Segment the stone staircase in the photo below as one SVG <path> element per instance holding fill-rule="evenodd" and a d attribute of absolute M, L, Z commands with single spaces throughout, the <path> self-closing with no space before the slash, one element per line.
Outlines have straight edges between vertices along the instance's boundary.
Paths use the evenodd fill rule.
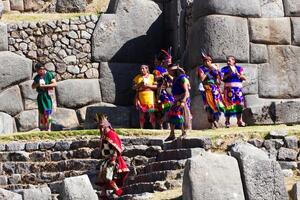
<path fill-rule="evenodd" d="M 4 144 L 0 144 L 0 187 L 11 190 L 29 188 L 33 185 L 47 184 L 50 188 L 54 199 L 58 196 L 60 188 L 60 184 L 64 178 L 87 174 L 96 190 L 98 189 L 94 184 L 96 179 L 98 164 L 100 157 L 100 152 L 98 139 L 90 139 L 87 140 L 48 142 L 14 143 Z M 181 186 L 184 167 L 186 159 L 198 154 L 202 151 L 210 149 L 211 145 L 211 140 L 205 137 L 201 138 L 194 138 L 181 140 L 165 143 L 159 138 L 154 139 L 148 138 L 127 138 L 121 138 L 126 149 L 123 155 L 131 170 L 125 185 L 123 199 L 132 199 L 134 195 L 148 193 L 152 193 L 155 191 L 162 191 Z"/>

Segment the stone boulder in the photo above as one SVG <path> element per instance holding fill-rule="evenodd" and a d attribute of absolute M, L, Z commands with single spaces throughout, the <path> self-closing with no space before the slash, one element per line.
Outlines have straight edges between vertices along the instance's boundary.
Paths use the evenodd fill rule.
<path fill-rule="evenodd" d="M 13 192 L 0 188 L 0 199 L 3 200 L 22 200 L 22 196 L 21 195 L 14 192 Z M 0 3 L 1 5 L 1 1 Z"/>
<path fill-rule="evenodd" d="M 288 18 L 251 18 L 253 19 L 249 19 L 250 40 L 255 43 L 272 44 L 291 44 L 291 26 L 290 19 Z M 273 58 L 272 56 L 269 57 Z"/>
<path fill-rule="evenodd" d="M 261 150 L 253 146 L 248 143 L 237 143 L 233 145 L 230 151 L 231 155 L 235 157 L 238 160 L 242 178 L 244 189 L 246 199 L 252 200 L 265 199 L 272 199 L 277 200 L 288 199 L 288 194 L 285 187 L 284 182 L 284 177 L 281 170 L 279 163 L 275 160 L 269 159 L 267 154 Z"/>
<path fill-rule="evenodd" d="M 16 126 L 14 118 L 7 114 L 2 112 L 0 112 L 0 134 L 7 133 L 12 133 L 16 132 Z"/>
<path fill-rule="evenodd" d="M 159 5 L 153 1 L 145 0 L 121 0 L 115 1 L 114 10 L 112 11 L 116 14 L 102 14 L 100 17 L 92 36 L 92 56 L 94 61 L 101 62 L 106 61 L 128 63 L 136 62 L 137 63 L 153 63 L 153 56 L 161 49 L 161 45 L 163 42 L 163 21 L 162 12 Z"/>
<path fill-rule="evenodd" d="M 1 70 L 0 79 L 0 91 L 7 87 L 29 79 L 31 79 L 32 71 L 32 61 L 28 59 L 8 51 L 2 51 L 4 52 L 0 52 L 0 72 Z"/>
<path fill-rule="evenodd" d="M 261 0 L 261 17 L 284 17 L 284 9 L 282 0 Z"/>
<path fill-rule="evenodd" d="M 69 178 L 64 179 L 63 183 L 62 184 L 61 191 L 60 195 L 62 199 L 67 200 L 79 200 L 77 199 L 84 200 L 98 200 L 97 194 L 95 192 L 87 175 L 83 175 L 81 176 L 80 176 Z"/>
<path fill-rule="evenodd" d="M 41 9 L 42 9 L 45 4 L 46 3 L 42 0 L 24 0 L 24 10 L 27 11 L 37 11 Z"/>
<path fill-rule="evenodd" d="M 99 79 L 100 84 L 102 99 L 103 102 L 112 103 L 114 104 L 127 106 L 128 105 L 132 105 L 134 97 L 135 92 L 132 88 L 133 79 L 139 72 L 140 65 L 138 64 L 109 63 L 102 62 L 100 65 L 100 81 Z"/>
<path fill-rule="evenodd" d="M 234 17 L 221 15 L 211 15 L 199 18 L 193 25 L 190 31 L 186 51 L 186 62 L 184 66 L 191 68 L 193 68 L 200 64 L 201 64 L 201 50 L 204 49 L 211 54 L 215 62 L 225 62 L 228 55 L 235 55 L 238 61 L 248 63 L 249 59 L 249 43 L 248 26 L 247 19 L 242 18 L 238 17 Z M 229 33 L 231 34 L 222 34 L 225 32 Z M 231 48 L 234 46 L 236 48 Z"/>
<path fill-rule="evenodd" d="M 0 2 L 0 19 L 1 19 L 4 8 L 3 2 L 1 0 Z"/>
<path fill-rule="evenodd" d="M 246 81 L 243 82 L 243 94 L 258 94 L 258 66 L 254 64 L 237 64 L 243 67 L 245 76 L 246 76 Z"/>
<path fill-rule="evenodd" d="M 292 27 L 293 32 L 292 34 L 293 44 L 296 45 L 300 46 L 300 18 L 298 17 L 293 17 L 292 19 L 291 17 Z"/>
<path fill-rule="evenodd" d="M 10 2 L 11 10 L 22 11 L 24 11 L 24 4 L 23 0 L 10 0 Z"/>
<path fill-rule="evenodd" d="M 52 129 L 55 130 L 76 129 L 74 128 L 76 128 L 80 125 L 79 124 L 76 113 L 75 111 L 71 109 L 61 108 L 57 108 L 53 115 L 52 116 L 53 120 L 52 125 Z"/>
<path fill-rule="evenodd" d="M 204 109 L 202 98 L 202 96 L 200 95 L 193 97 L 191 103 L 191 111 L 193 115 L 192 124 L 192 129 L 197 129 L 195 130 L 204 129 L 210 128 L 210 125 L 207 120 L 207 115 Z"/>
<path fill-rule="evenodd" d="M 268 48 L 269 55 L 271 59 L 269 64 L 264 64 L 259 67 L 258 77 L 259 77 L 259 97 L 282 99 L 289 98 L 300 98 L 300 80 L 298 77 L 300 70 L 296 63 L 300 63 L 300 47 L 292 46 L 281 46 L 270 45 Z M 276 85 L 276 87 L 273 86 Z"/>
<path fill-rule="evenodd" d="M 221 0 L 217 0 L 197 1 L 197 0 L 193 2 L 193 18 L 195 22 L 199 17 L 200 17 L 212 14 L 216 14 L 231 15 L 246 17 L 260 17 L 261 15 L 260 0 L 246 0 L 242 1 L 236 0 L 229 0 L 225 3 Z"/>
<path fill-rule="evenodd" d="M 8 49 L 8 40 L 7 29 L 7 25 L 1 22 L 0 23 L 0 51 L 7 51 Z M 0 9 L 0 17 L 1 15 L 1 7 Z M 0 8 L 1 6 L 1 1 L 0 3 Z"/>
<path fill-rule="evenodd" d="M 67 80 L 59 82 L 58 81 L 57 88 L 57 101 L 59 106 L 61 106 L 69 108 L 77 108 L 90 104 L 94 103 L 101 102 L 101 97 L 100 88 L 98 80 L 94 79 L 69 79 L 71 80 Z"/>
<path fill-rule="evenodd" d="M 93 129 L 97 128 L 97 123 L 96 125 L 95 119 L 96 113 L 104 113 L 108 118 L 108 119 L 114 128 L 119 127 L 125 128 L 126 127 L 131 127 L 131 117 L 132 113 L 130 107 L 119 106 L 113 107 L 100 106 L 92 107 L 93 106 L 86 108 L 86 115 L 84 124 L 84 128 L 87 129 Z"/>
<path fill-rule="evenodd" d="M 295 16 L 299 17 L 300 15 L 300 5 L 298 1 L 299 0 L 283 0 L 284 8 L 285 8 L 285 12 L 286 16 Z"/>
<path fill-rule="evenodd" d="M 23 199 L 24 200 L 50 200 L 51 198 L 51 191 L 49 187 L 41 187 L 41 188 L 23 189 L 18 191 L 18 193 L 22 195 Z"/>
<path fill-rule="evenodd" d="M 266 45 L 262 44 L 260 44 L 250 43 L 250 62 L 253 63 L 267 63 L 268 61 L 268 50 Z"/>
<path fill-rule="evenodd" d="M 283 102 L 276 105 L 276 119 L 280 122 L 282 122 L 286 124 L 299 124 L 300 122 L 300 117 L 299 113 L 300 107 L 300 101 L 286 101 L 288 102 Z"/>
<path fill-rule="evenodd" d="M 87 4 L 87 1 L 85 0 L 57 0 L 56 7 L 56 12 L 64 13 L 75 12 L 84 12 L 86 8 Z"/>
<path fill-rule="evenodd" d="M 0 93 L 0 103 L 1 101 L 0 107 L 0 111 L 6 112 L 7 113 L 13 116 L 17 115 L 19 113 L 23 110 L 23 105 L 22 98 L 20 90 L 18 86 L 14 86 L 12 87 L 7 89 L 1 92 Z"/>
<path fill-rule="evenodd" d="M 20 131 L 29 131 L 35 129 L 39 127 L 39 115 L 38 110 L 27 110 L 22 112 L 15 117 L 16 123 L 19 132 Z"/>
<path fill-rule="evenodd" d="M 233 200 L 233 199 L 240 200 L 244 199 L 243 187 L 237 161 L 233 158 L 229 156 L 217 154 L 209 153 L 203 153 L 203 154 L 190 159 L 186 163 L 184 172 L 183 183 L 183 199 L 188 200 Z"/>
<path fill-rule="evenodd" d="M 78 117 L 80 122 L 82 123 L 85 122 L 86 118 L 87 109 L 90 107 L 117 107 L 116 105 L 102 102 L 100 103 L 94 104 L 83 107 L 77 110 L 76 111 Z"/>
<path fill-rule="evenodd" d="M 19 87 L 20 87 L 22 96 L 24 100 L 24 109 L 27 110 L 32 109 L 36 109 L 38 108 L 37 103 L 37 98 L 38 92 L 37 94 L 36 89 L 32 89 L 31 84 L 32 86 L 33 80 L 28 80 L 30 81 L 26 81 L 20 84 Z"/>

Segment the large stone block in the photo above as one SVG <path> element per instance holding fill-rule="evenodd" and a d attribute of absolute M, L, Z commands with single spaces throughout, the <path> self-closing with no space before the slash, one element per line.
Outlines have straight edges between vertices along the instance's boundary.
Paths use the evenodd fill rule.
<path fill-rule="evenodd" d="M 2 112 L 0 112 L 0 134 L 7 133 L 11 133 L 16 132 L 16 126 L 14 118 L 7 114 Z"/>
<path fill-rule="evenodd" d="M 235 55 L 238 61 L 244 62 L 248 63 L 249 59 L 249 44 L 248 27 L 247 20 L 243 18 L 237 17 L 226 16 L 218 15 L 211 15 L 199 18 L 193 25 L 190 33 L 186 50 L 187 60 L 186 66 L 190 68 L 197 66 L 201 63 L 201 50 L 204 49 L 211 54 L 215 62 L 222 62 L 226 61 L 226 56 L 231 55 Z M 228 34 L 223 34 L 226 32 Z"/>
<path fill-rule="evenodd" d="M 79 80 L 71 79 L 73 80 L 69 80 L 58 82 L 57 87 L 57 98 L 58 104 L 59 106 L 63 106 L 69 108 L 77 108 L 90 104 L 98 102 L 101 102 L 101 97 L 100 88 L 98 80 L 94 79 L 83 79 Z"/>
<path fill-rule="evenodd" d="M 52 127 L 53 130 L 59 130 L 70 129 L 74 129 L 78 127 L 79 125 L 79 124 L 76 113 L 74 110 L 63 108 L 57 108 L 52 117 L 53 118 Z"/>
<path fill-rule="evenodd" d="M 300 98 L 300 81 L 299 77 L 300 71 L 298 64 L 300 61 L 300 47 L 290 46 L 273 46 L 268 46 L 269 55 L 270 59 L 269 64 L 260 65 L 258 74 L 259 80 L 259 96 L 269 98 Z"/>
<path fill-rule="evenodd" d="M 104 113 L 108 118 L 113 127 L 120 127 L 124 128 L 127 127 L 131 127 L 131 107 L 126 107 L 122 106 L 112 107 L 101 106 L 93 107 L 91 106 L 86 109 L 86 115 L 85 119 L 84 128 L 89 129 L 95 129 L 97 126 L 96 122 L 95 124 L 95 119 L 96 113 Z"/>
<path fill-rule="evenodd" d="M 224 1 L 220 0 L 211 0 L 203 1 L 195 0 L 197 1 L 193 1 L 193 18 L 195 22 L 199 17 L 200 17 L 212 14 L 219 14 L 230 15 L 246 17 L 260 17 L 261 15 L 260 0 L 246 0 L 242 1 L 236 0 L 229 0 L 224 3 Z"/>
<path fill-rule="evenodd" d="M 4 0 L 2 1 L 3 5 L 3 12 L 5 13 L 6 12 L 10 12 L 11 10 L 10 4 L 10 0 Z"/>
<path fill-rule="evenodd" d="M 19 194 L 6 190 L 5 190 L 1 188 L 0 189 L 0 199 L 3 200 L 22 200 L 22 196 Z"/>
<path fill-rule="evenodd" d="M 67 200 L 78 200 L 76 199 L 85 200 L 98 200 L 97 194 L 95 192 L 87 175 L 84 175 L 75 177 L 69 178 L 67 178 L 63 181 L 61 191 L 61 195 L 62 199 Z"/>
<path fill-rule="evenodd" d="M 32 89 L 31 84 L 32 86 L 33 80 L 28 80 L 30 81 L 26 81 L 20 84 L 19 87 L 20 87 L 22 96 L 24 100 L 24 109 L 27 110 L 34 109 L 38 108 L 37 103 L 37 98 L 38 92 L 37 94 L 36 89 Z"/>
<path fill-rule="evenodd" d="M 268 53 L 267 46 L 263 44 L 260 44 L 250 43 L 250 62 L 253 63 L 264 63 L 268 62 Z"/>
<path fill-rule="evenodd" d="M 300 182 L 299 181 L 297 182 L 293 185 L 293 187 L 291 191 L 291 195 L 293 200 L 300 200 Z"/>
<path fill-rule="evenodd" d="M 0 19 L 1 19 L 4 8 L 3 2 L 1 0 L 0 2 Z"/>
<path fill-rule="evenodd" d="M 1 22 L 0 23 L 0 51 L 7 51 L 8 49 L 8 38 L 7 29 L 7 25 Z M 1 10 L 0 12 L 0 17 L 1 15 Z"/>
<path fill-rule="evenodd" d="M 257 94 L 258 92 L 258 66 L 254 64 L 237 64 L 243 67 L 245 76 L 246 76 L 246 81 L 243 82 L 243 94 L 247 95 L 248 94 Z"/>
<path fill-rule="evenodd" d="M 286 101 L 288 102 L 283 102 L 276 105 L 276 120 L 287 124 L 299 124 L 300 122 L 300 117 L 299 113 L 300 107 L 300 101 Z"/>
<path fill-rule="evenodd" d="M 249 19 L 250 38 L 251 42 L 257 43 L 270 44 L 291 44 L 291 26 L 290 19 L 288 18 L 253 18 Z"/>
<path fill-rule="evenodd" d="M 267 199 L 272 199 L 279 200 L 288 199 L 288 194 L 285 187 L 284 183 L 284 179 L 279 163 L 275 160 L 270 160 L 265 153 L 264 157 L 262 153 L 257 154 L 252 151 L 247 150 L 247 146 L 246 148 L 242 147 L 249 144 L 242 143 L 234 146 L 231 150 L 231 154 L 238 160 L 242 178 L 244 189 L 246 199 L 252 200 Z M 257 148 L 256 152 L 259 151 L 263 151 Z"/>
<path fill-rule="evenodd" d="M 116 107 L 116 105 L 102 102 L 100 103 L 94 104 L 83 107 L 77 110 L 76 111 L 78 117 L 80 122 L 81 122 L 81 123 L 85 121 L 86 117 L 87 109 L 90 107 Z"/>
<path fill-rule="evenodd" d="M 32 61 L 26 58 L 20 56 L 11 52 L 5 51 L 1 52 L 0 53 L 0 72 L 1 70 L 0 79 L 0 91 L 9 86 L 20 82 L 26 80 L 31 79 L 32 71 Z"/>
<path fill-rule="evenodd" d="M 106 61 L 131 63 L 134 62 L 140 63 L 144 62 L 149 63 L 153 62 L 153 57 L 160 49 L 162 45 L 163 29 L 163 25 L 162 12 L 158 4 L 153 1 L 145 0 L 121 0 L 116 3 L 115 10 L 116 14 L 102 14 L 100 17 L 92 36 L 92 56 L 95 61 L 101 62 Z"/>
<path fill-rule="evenodd" d="M 261 11 L 262 17 L 284 17 L 284 9 L 282 0 L 261 0 Z"/>
<path fill-rule="evenodd" d="M 296 17 L 292 17 L 294 18 L 291 18 L 292 26 L 292 30 L 293 30 L 292 34 L 293 44 L 296 45 L 300 46 L 300 18 Z"/>
<path fill-rule="evenodd" d="M 283 0 L 285 11 L 285 15 L 288 16 L 298 16 L 299 18 L 300 14 L 300 4 L 298 0 Z"/>
<path fill-rule="evenodd" d="M 0 107 L 0 111 L 2 111 L 7 113 L 13 116 L 17 115 L 19 113 L 23 110 L 23 105 L 22 98 L 20 90 L 18 86 L 14 86 L 5 90 L 0 93 L 0 103 L 1 101 Z"/>
<path fill-rule="evenodd" d="M 191 112 L 193 117 L 192 122 L 192 129 L 197 129 L 195 130 L 202 129 L 210 128 L 210 124 L 208 123 L 207 116 L 206 112 L 205 112 L 203 104 L 202 97 L 203 96 L 199 95 L 192 98 L 191 107 Z"/>
<path fill-rule="evenodd" d="M 189 159 L 186 163 L 184 172 L 183 183 L 183 199 L 188 200 L 200 200 L 204 199 L 209 200 L 233 200 L 231 199 L 241 200 L 245 199 L 244 196 L 243 187 L 237 161 L 230 156 L 210 153 L 203 153 L 202 155 Z"/>
<path fill-rule="evenodd" d="M 57 0 L 56 7 L 56 11 L 61 13 L 78 12 L 84 12 L 86 8 L 87 4 L 87 1 L 85 0 L 71 0 L 73 1 L 67 0 Z"/>
<path fill-rule="evenodd" d="M 27 11 L 37 11 L 43 8 L 43 7 L 45 3 L 43 0 L 24 0 L 24 10 Z M 73 2 L 72 0 L 71 2 Z"/>
<path fill-rule="evenodd" d="M 134 97 L 135 92 L 132 88 L 133 79 L 139 72 L 140 64 L 133 64 L 113 63 L 109 63 L 103 62 L 100 66 L 100 85 L 102 97 L 103 102 L 111 103 L 119 105 L 132 105 Z"/>
<path fill-rule="evenodd" d="M 18 130 L 19 131 L 29 131 L 35 129 L 39 127 L 39 115 L 38 110 L 27 110 L 29 111 L 24 111 L 17 115 L 15 118 Z"/>
<path fill-rule="evenodd" d="M 49 187 L 40 187 L 42 188 L 25 189 L 19 190 L 18 193 L 21 194 L 24 200 L 48 200 L 52 198 L 51 195 L 51 191 Z"/>
<path fill-rule="evenodd" d="M 23 0 L 10 0 L 11 10 L 24 11 L 24 4 Z"/>

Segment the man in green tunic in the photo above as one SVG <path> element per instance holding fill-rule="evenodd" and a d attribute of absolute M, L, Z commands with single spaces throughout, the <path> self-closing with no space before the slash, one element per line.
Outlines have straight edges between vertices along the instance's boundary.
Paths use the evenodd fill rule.
<path fill-rule="evenodd" d="M 49 94 L 49 92 L 53 91 L 57 84 L 54 75 L 50 72 L 46 70 L 44 66 L 40 63 L 37 63 L 35 66 L 36 72 L 37 70 L 37 74 L 34 78 L 34 81 L 32 85 L 33 90 L 35 88 L 38 93 L 37 100 L 39 113 L 40 125 L 40 129 L 42 130 L 46 130 L 50 131 L 51 129 L 51 117 L 53 105 L 51 97 Z"/>

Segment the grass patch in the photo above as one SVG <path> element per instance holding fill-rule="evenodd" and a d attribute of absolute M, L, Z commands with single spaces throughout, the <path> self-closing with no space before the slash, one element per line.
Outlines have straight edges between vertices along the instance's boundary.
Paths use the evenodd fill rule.
<path fill-rule="evenodd" d="M 290 135 L 295 135 L 300 138 L 300 125 L 293 126 L 277 125 L 275 126 L 260 126 L 238 127 L 232 127 L 228 129 L 221 128 L 214 130 L 210 129 L 204 130 L 193 130 L 188 132 L 188 136 L 191 137 L 210 136 L 214 143 L 217 139 L 228 140 L 232 140 L 241 139 L 248 140 L 254 138 L 264 138 L 270 131 L 275 130 L 288 130 Z M 70 140 L 75 138 L 84 137 L 94 137 L 99 135 L 98 130 L 72 130 L 68 131 L 64 131 L 42 132 L 29 132 L 19 133 L 7 134 L 0 136 L 0 142 L 19 141 L 26 141 L 57 140 L 68 139 Z M 169 130 L 160 130 L 138 129 L 129 129 L 119 128 L 121 129 L 116 129 L 117 133 L 122 136 L 150 137 L 159 137 L 164 138 L 169 134 Z M 179 136 L 180 135 L 180 131 L 176 129 L 176 135 Z"/>
<path fill-rule="evenodd" d="M 159 200 L 157 199 L 162 200 L 182 200 L 182 188 L 180 187 L 178 187 L 176 188 L 162 192 L 156 192 L 154 193 L 152 198 L 150 199 L 153 200 Z"/>

